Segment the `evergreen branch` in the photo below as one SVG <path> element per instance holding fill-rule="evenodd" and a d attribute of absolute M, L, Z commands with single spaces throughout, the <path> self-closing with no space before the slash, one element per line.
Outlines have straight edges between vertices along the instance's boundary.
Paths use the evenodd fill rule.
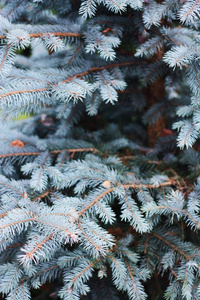
<path fill-rule="evenodd" d="M 119 186 L 125 189 L 128 188 L 140 189 L 141 188 L 156 189 L 161 187 L 170 186 L 174 184 L 172 181 L 167 181 L 155 186 L 156 185 L 149 184 L 151 185 L 141 184 L 119 184 Z M 110 188 L 107 190 L 106 190 L 102 193 L 85 207 L 79 212 L 79 217 L 80 217 L 88 210 L 94 205 L 101 199 L 106 195 L 114 191 L 118 186 Z"/>
<path fill-rule="evenodd" d="M 17 243 L 19 244 L 10 245 L 6 247 L 6 249 L 10 249 L 23 246 L 25 244 L 23 243 Z"/>
<path fill-rule="evenodd" d="M 63 263 L 65 263 L 77 260 L 77 261 L 81 258 L 87 257 L 89 255 L 84 254 L 86 255 L 76 255 L 78 256 L 68 258 L 63 260 Z"/>
<path fill-rule="evenodd" d="M 176 64 L 183 59 L 186 58 L 188 54 L 186 52 L 186 54 L 182 56 L 177 58 L 176 60 L 175 58 L 175 64 Z"/>
<path fill-rule="evenodd" d="M 184 214 L 188 216 L 188 218 L 192 220 L 196 226 L 198 230 L 199 228 L 200 230 L 200 223 L 193 218 L 189 212 L 183 209 L 174 208 L 174 209 L 168 207 L 163 205 L 164 206 L 156 206 L 156 209 L 160 210 L 164 209 L 169 210 L 169 209 L 173 212 L 179 212 Z M 155 208 L 155 207 L 153 208 L 148 208 L 148 211 L 154 210 Z"/>
<path fill-rule="evenodd" d="M 74 60 L 76 56 L 80 50 L 82 45 L 82 43 L 80 43 L 76 50 L 75 50 L 73 55 L 69 61 L 68 66 L 70 66 Z"/>
<path fill-rule="evenodd" d="M 17 274 L 20 268 L 21 267 L 18 267 L 15 272 L 12 276 L 7 284 L 6 283 L 7 289 L 9 287 L 12 282 L 13 279 Z"/>
<path fill-rule="evenodd" d="M 43 224 L 54 227 L 59 230 L 64 231 L 66 234 L 67 232 L 67 235 L 71 237 L 71 235 L 72 237 L 74 233 L 72 233 L 66 228 L 57 224 L 56 224 L 49 222 L 39 219 L 39 221 L 37 218 L 37 222 Z"/>
<path fill-rule="evenodd" d="M 26 90 L 16 91 L 10 92 L 3 94 L 0 95 L 0 100 L 5 97 L 15 95 L 27 93 L 36 93 L 44 91 L 46 91 L 49 89 L 45 88 L 42 88 L 38 89 L 32 89 Z"/>
<path fill-rule="evenodd" d="M 139 224 L 142 228 L 143 225 L 141 221 L 134 212 L 130 205 L 128 200 L 127 197 L 125 189 L 125 187 L 123 187 L 124 195 L 125 202 L 128 208 L 128 211 L 132 213 L 130 214 L 134 217 L 133 218 L 137 220 L 137 226 Z"/>
<path fill-rule="evenodd" d="M 29 76 L 14 75 L 12 75 L 11 74 L 7 77 L 10 78 L 18 79 L 25 80 L 23 79 L 27 80 L 28 79 L 42 83 L 48 83 L 48 81 L 46 80 L 42 80 L 38 78 L 36 78 Z"/>
<path fill-rule="evenodd" d="M 82 34 L 70 32 L 46 32 L 42 33 L 30 33 L 27 35 L 31 38 L 35 38 L 42 37 L 46 35 L 51 35 L 65 37 L 82 37 Z"/>
<path fill-rule="evenodd" d="M 21 152 L 23 153 L 13 153 L 1 154 L 0 157 L 1 158 L 13 157 L 26 156 L 35 156 L 41 154 L 41 152 L 23 152 L 25 153 Z"/>
<path fill-rule="evenodd" d="M 31 200 L 33 201 L 37 201 L 41 199 L 46 197 L 48 195 L 54 190 L 52 189 L 48 189 L 50 190 L 46 191 L 38 196 L 35 197 Z"/>
<path fill-rule="evenodd" d="M 193 258 L 191 257 L 193 256 L 189 256 L 181 250 L 167 240 L 163 237 L 154 232 L 151 234 L 154 236 L 165 243 L 166 244 L 171 248 L 173 249 L 186 259 L 188 261 Z"/>
<path fill-rule="evenodd" d="M 93 267 L 95 264 L 101 260 L 101 258 L 96 259 L 94 262 L 91 263 L 85 268 L 77 275 L 72 279 L 72 284 L 74 284 L 74 283 L 78 278 L 84 274 L 84 272 L 85 272 L 89 269 Z"/>
<path fill-rule="evenodd" d="M 122 66 L 126 66 L 138 64 L 134 61 L 129 61 L 131 62 L 123 62 L 119 63 L 111 64 L 101 67 L 93 67 L 84 72 L 79 73 L 71 76 L 58 84 L 63 84 L 68 82 L 75 78 L 79 78 L 94 72 L 98 72 L 104 70 L 111 69 L 109 68 L 114 68 Z M 44 92 L 49 90 L 49 87 L 44 87 L 46 88 L 31 89 L 25 90 L 13 91 L 2 94 L 0 94 L 0 100 L 4 99 L 3 98 L 15 95 L 25 94 L 28 93 L 30 94 L 35 93 Z M 72 93 L 75 93 L 75 91 L 72 91 Z"/>
<path fill-rule="evenodd" d="M 171 186 L 175 184 L 174 183 L 173 181 L 166 181 L 168 182 L 164 182 L 158 185 L 148 184 L 150 185 L 142 184 L 127 184 L 121 185 L 122 187 L 127 188 L 139 188 L 139 189 L 143 187 L 144 188 L 152 189 L 159 188 L 167 186 Z"/>
<path fill-rule="evenodd" d="M 171 41 L 175 44 L 176 44 L 180 46 L 186 46 L 184 44 L 178 41 L 177 41 L 173 38 L 166 35 L 165 37 L 170 41 Z"/>
<path fill-rule="evenodd" d="M 128 160 L 134 160 L 138 158 L 138 156 L 128 155 L 124 156 L 120 156 L 120 159 L 122 162 Z M 164 161 L 148 160 L 149 161 L 144 161 L 149 164 L 153 164 L 157 165 L 168 164 Z"/>
<path fill-rule="evenodd" d="M 120 266 L 117 261 L 114 257 L 110 255 L 106 255 L 106 257 L 113 261 L 117 267 L 118 271 L 118 274 L 122 273 L 121 272 Z M 109 250 L 109 252 L 110 252 L 110 251 Z"/>
<path fill-rule="evenodd" d="M 97 246 L 91 238 L 85 233 L 80 224 L 81 223 L 77 223 L 78 228 L 79 228 L 82 233 L 86 238 L 96 249 L 98 252 L 101 248 L 101 244 L 100 246 Z"/>
<path fill-rule="evenodd" d="M 186 19 L 192 12 L 198 4 L 199 2 L 199 0 L 196 0 L 195 2 L 189 11 L 186 13 L 185 18 Z"/>
<path fill-rule="evenodd" d="M 16 114 L 19 114 L 19 110 L 20 112 L 23 108 L 27 107 L 27 108 L 34 104 L 34 100 L 33 102 L 28 102 L 25 104 L 18 106 L 14 109 L 12 109 L 12 112 L 14 112 L 15 110 Z M 4 123 L 6 120 L 9 116 L 9 112 L 5 114 L 2 120 Z"/>
<path fill-rule="evenodd" d="M 200 89 L 200 83 L 198 77 L 197 71 L 196 64 L 194 64 L 195 78 L 198 86 Z"/>
<path fill-rule="evenodd" d="M 67 32 L 40 32 L 38 33 L 29 33 L 28 32 L 27 37 L 34 38 L 36 38 L 40 37 L 41 38 L 46 36 L 51 35 L 58 37 L 74 37 L 81 38 L 82 36 L 83 35 L 79 33 Z M 6 39 L 6 35 L 0 35 L 0 39 Z M 10 46 L 9 44 L 8 46 Z"/>
<path fill-rule="evenodd" d="M 26 198 L 26 196 L 18 190 L 16 189 L 11 185 L 7 183 L 0 181 L 0 185 L 1 185 L 5 186 L 14 191 L 24 198 Z"/>
<path fill-rule="evenodd" d="M 84 72 L 79 73 L 72 76 L 71 76 L 60 83 L 61 84 L 71 81 L 71 79 L 76 78 L 82 77 L 89 74 L 94 72 L 98 72 L 104 70 L 111 69 L 109 68 L 114 68 L 118 67 L 123 66 L 135 65 L 139 63 L 135 61 L 130 61 L 128 62 L 123 62 L 119 63 L 109 64 L 105 66 L 99 67 L 93 67 Z"/>
<path fill-rule="evenodd" d="M 40 187 L 42 179 L 42 175 L 45 162 L 49 155 L 49 153 L 47 153 L 44 158 L 39 167 L 40 167 L 39 173 L 38 177 L 37 182 L 35 185 L 35 189 L 36 188 Z"/>
<path fill-rule="evenodd" d="M 178 288 L 179 280 L 177 280 L 172 288 L 172 289 L 169 294 L 170 297 L 172 297 L 175 290 Z M 168 299 L 170 299 L 169 297 Z M 197 298 L 196 300 L 198 300 Z"/>
<path fill-rule="evenodd" d="M 147 74 L 149 75 L 145 76 L 145 81 L 148 82 L 149 82 L 150 78 L 151 80 L 152 75 L 154 75 L 157 71 L 161 69 L 161 65 L 158 64 L 158 66 L 156 63 L 154 69 L 152 66 L 152 71 Z"/>
<path fill-rule="evenodd" d="M 118 7 L 119 11 L 121 9 L 120 5 L 117 3 L 115 2 L 117 1 L 111 0 L 107 0 L 109 1 L 114 5 Z"/>
<path fill-rule="evenodd" d="M 101 205 L 97 202 L 97 204 L 102 211 L 103 211 L 104 215 L 106 215 L 107 219 L 109 219 L 109 215 Z"/>
<path fill-rule="evenodd" d="M 129 275 L 133 284 L 133 286 L 139 300 L 142 300 L 140 296 L 140 294 L 137 288 L 137 286 L 135 282 L 135 279 L 134 278 L 128 262 L 129 261 L 125 260 L 125 264 L 126 264 Z"/>
<path fill-rule="evenodd" d="M 114 187 L 112 188 L 111 188 L 105 191 L 98 196 L 94 201 L 90 202 L 90 204 L 89 204 L 79 212 L 79 217 L 80 217 L 88 210 L 94 205 L 101 199 L 106 195 L 112 192 L 113 190 L 114 192 L 115 187 Z"/>
<path fill-rule="evenodd" d="M 3 229 L 8 228 L 8 227 L 16 225 L 21 224 L 28 222 L 35 221 L 36 220 L 36 216 L 28 219 L 21 220 L 14 222 L 4 225 L 0 225 L 0 230 Z"/>
<path fill-rule="evenodd" d="M 117 250 L 116 245 L 110 250 L 113 252 L 119 253 L 124 255 L 122 256 L 130 257 L 131 256 L 134 260 L 135 258 L 135 254 L 134 256 L 135 253 L 129 252 L 126 250 L 122 249 L 118 249 Z"/>
<path fill-rule="evenodd" d="M 0 219 L 8 215 L 8 212 L 6 212 L 1 214 L 0 215 Z"/>
<path fill-rule="evenodd" d="M 0 69 L 1 69 L 7 56 L 10 46 L 9 43 L 6 48 L 6 50 L 4 55 L 0 64 Z"/>
<path fill-rule="evenodd" d="M 60 265 L 56 264 L 52 266 L 39 271 L 34 273 L 33 275 L 24 277 L 21 281 L 20 279 L 20 284 L 23 283 L 28 280 L 32 278 L 34 278 L 42 274 L 54 269 L 58 268 L 59 266 Z"/>
<path fill-rule="evenodd" d="M 195 129 L 193 123 L 190 123 L 186 124 L 185 122 L 185 126 L 182 127 L 178 138 L 178 145 L 183 148 L 186 144 L 186 147 L 193 144 L 195 140 L 194 139 L 198 133 Z M 194 133 L 193 131 L 194 129 Z"/>
<path fill-rule="evenodd" d="M 168 267 L 168 268 L 170 271 L 174 276 L 175 277 L 176 277 L 177 279 L 178 275 L 171 267 Z M 155 257 L 160 261 L 161 264 L 162 262 L 162 258 L 161 258 L 156 254 L 154 252 Z M 174 249 L 173 252 L 175 251 Z"/>
<path fill-rule="evenodd" d="M 98 149 L 94 148 L 82 148 L 78 149 L 78 148 L 76 149 L 70 149 L 56 150 L 50 151 L 50 153 L 55 154 L 63 152 L 75 152 L 73 153 L 82 152 L 87 152 L 100 153 L 100 151 Z"/>
<path fill-rule="evenodd" d="M 9 13 L 5 16 L 6 18 L 14 12 L 24 1 L 25 0 L 21 0 Z"/>
<path fill-rule="evenodd" d="M 164 37 L 161 37 L 160 40 L 157 40 L 152 44 L 146 48 L 144 46 L 144 49 L 139 50 L 139 55 L 142 56 L 143 56 L 144 52 L 147 52 L 153 48 L 154 48 L 157 44 L 159 48 L 159 44 L 164 41 Z M 149 42 L 148 40 L 147 42 Z"/>
<path fill-rule="evenodd" d="M 88 14 L 92 0 L 88 0 L 87 6 L 86 9 L 86 14 Z"/>
<path fill-rule="evenodd" d="M 149 245 L 150 236 L 151 235 L 147 234 L 147 239 L 145 243 L 144 255 L 145 254 L 147 253 L 148 243 Z"/>
<path fill-rule="evenodd" d="M 42 248 L 42 247 L 47 241 L 51 240 L 54 234 L 55 233 L 52 233 L 46 237 L 45 238 L 44 240 L 39 243 L 38 242 L 33 250 L 32 248 L 32 251 L 28 253 L 29 252 L 25 252 L 26 259 L 33 259 L 34 255 L 37 250 Z"/>
<path fill-rule="evenodd" d="M 97 236 L 101 239 L 107 244 L 108 244 L 108 239 L 104 238 L 104 236 L 100 235 L 97 231 L 93 230 L 88 226 L 87 226 L 92 233 L 96 235 L 94 236 Z M 100 247 L 97 248 L 101 249 L 101 245 Z M 81 221 L 80 223 L 82 223 Z"/>
<path fill-rule="evenodd" d="M 64 152 L 70 152 L 74 153 L 83 152 L 87 152 L 100 153 L 100 151 L 98 149 L 94 148 L 81 148 L 79 149 L 67 149 L 55 150 L 48 152 L 51 154 L 58 154 Z M 14 153 L 0 154 L 0 158 L 14 157 L 27 156 L 36 156 L 41 154 L 43 152 L 39 151 L 41 152 L 28 152 Z"/>

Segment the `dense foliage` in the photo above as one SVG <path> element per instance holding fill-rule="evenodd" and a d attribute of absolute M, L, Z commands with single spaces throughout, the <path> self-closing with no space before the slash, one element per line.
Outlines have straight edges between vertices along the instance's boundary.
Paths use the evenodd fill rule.
<path fill-rule="evenodd" d="M 47 299 L 82 300 L 92 299 L 171 300 L 200 300 L 200 156 L 199 152 L 200 122 L 200 65 L 199 60 L 200 30 L 200 0 L 194 0 L 31 0 L 2 0 L 0 15 L 0 116 L 1 123 L 0 144 L 0 292 L 3 298 L 9 300 Z"/>

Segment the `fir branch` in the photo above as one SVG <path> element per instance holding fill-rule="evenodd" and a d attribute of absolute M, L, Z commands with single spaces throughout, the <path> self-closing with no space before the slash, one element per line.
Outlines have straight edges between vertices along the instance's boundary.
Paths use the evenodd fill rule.
<path fill-rule="evenodd" d="M 1 69 L 7 56 L 8 52 L 10 48 L 10 47 L 9 43 L 6 48 L 5 54 L 4 55 L 0 64 L 0 69 Z"/>
<path fill-rule="evenodd" d="M 98 72 L 103 70 L 107 70 L 107 69 L 119 67 L 124 66 L 136 65 L 139 63 L 135 61 L 128 61 L 130 62 L 125 61 L 127 62 L 122 62 L 111 64 L 106 65 L 101 67 L 93 67 L 84 72 L 79 73 L 72 76 L 71 76 L 63 81 L 59 83 L 62 84 L 72 80 L 73 78 L 77 78 L 82 77 L 89 74 L 94 72 Z"/>
<path fill-rule="evenodd" d="M 133 287 L 134 290 L 137 296 L 137 298 L 135 299 L 142 300 L 141 295 L 140 297 L 140 292 L 138 290 L 134 277 L 128 262 L 126 259 L 125 262 L 128 272 L 129 276 L 130 276 Z"/>
<path fill-rule="evenodd" d="M 58 154 L 64 152 L 70 152 L 74 153 L 85 152 L 89 152 L 98 153 L 99 151 L 98 149 L 94 148 L 83 148 L 78 149 L 74 148 L 76 149 L 65 149 L 57 150 L 53 150 L 48 153 L 53 154 Z M 27 156 L 36 156 L 41 154 L 43 152 L 22 152 L 20 153 L 14 153 L 0 154 L 0 158 L 14 157 Z"/>
<path fill-rule="evenodd" d="M 79 217 L 80 217 L 88 210 L 94 205 L 101 199 L 106 195 L 112 192 L 112 190 L 113 192 L 115 188 L 113 188 L 115 187 L 111 188 L 107 190 L 106 190 L 97 197 L 94 201 L 89 204 L 79 212 Z"/>
<path fill-rule="evenodd" d="M 29 252 L 25 252 L 25 260 L 32 259 L 30 260 L 34 260 L 34 256 L 36 251 L 37 253 L 38 249 L 41 249 L 45 243 L 49 240 L 51 240 L 54 234 L 55 233 L 51 233 L 51 234 L 44 238 L 44 240 L 43 240 L 39 243 L 37 243 L 34 249 L 33 249 Z"/>
<path fill-rule="evenodd" d="M 119 187 L 122 187 L 123 189 L 127 189 L 131 188 L 136 189 L 145 188 L 152 189 L 159 188 L 167 186 L 172 186 L 174 183 L 171 181 L 167 181 L 155 186 L 156 185 L 136 184 L 119 184 Z M 118 186 L 107 189 L 103 192 L 95 199 L 91 202 L 79 212 L 79 217 L 80 217 L 94 205 L 101 199 L 106 195 L 113 192 Z"/>
<path fill-rule="evenodd" d="M 24 0 L 22 0 L 14 7 L 13 8 L 5 17 L 7 18 L 8 17 L 24 2 Z"/>
<path fill-rule="evenodd" d="M 39 89 L 35 89 L 23 90 L 10 92 L 2 94 L 0 94 L 0 100 L 1 100 L 6 97 L 9 96 L 22 94 L 31 93 L 31 94 L 34 93 L 38 93 L 43 91 L 47 91 L 47 88 L 43 88 Z"/>
<path fill-rule="evenodd" d="M 81 38 L 82 36 L 82 34 L 73 32 L 47 32 L 30 33 L 27 34 L 28 37 L 33 38 L 40 38 L 47 37 L 51 35 L 55 36 L 56 37 L 72 37 Z M 6 39 L 6 35 L 0 35 L 0 39 Z M 10 47 L 9 43 L 8 46 Z"/>
<path fill-rule="evenodd" d="M 98 252 L 99 251 L 101 250 L 101 244 L 100 246 L 96 245 L 94 241 L 85 233 L 80 224 L 79 222 L 77 225 L 81 232 L 86 238 L 95 248 Z"/>
<path fill-rule="evenodd" d="M 188 255 L 180 249 L 174 245 L 162 236 L 161 236 L 158 234 L 154 232 L 151 234 L 163 242 L 171 248 L 177 252 L 188 261 L 191 259 L 193 258 L 189 255 Z"/>

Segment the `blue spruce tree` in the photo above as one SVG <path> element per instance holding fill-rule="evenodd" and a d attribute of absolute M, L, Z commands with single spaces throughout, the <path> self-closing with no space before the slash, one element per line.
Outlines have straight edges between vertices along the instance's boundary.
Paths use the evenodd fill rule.
<path fill-rule="evenodd" d="M 137 300 L 200 300 L 200 146 L 199 142 L 200 132 L 200 0 L 10 0 L 0 0 L 0 7 L 0 219 L 0 291 L 2 299 L 13 300 L 46 299 L 81 300 L 118 300 L 122 299 Z"/>

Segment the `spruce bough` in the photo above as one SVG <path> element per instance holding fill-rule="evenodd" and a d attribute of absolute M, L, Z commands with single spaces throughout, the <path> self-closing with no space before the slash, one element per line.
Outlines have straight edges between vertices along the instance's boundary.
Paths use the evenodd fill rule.
<path fill-rule="evenodd" d="M 143 300 L 147 299 L 188 300 L 200 299 L 200 178 L 200 162 L 199 147 L 200 125 L 200 76 L 199 53 L 200 2 L 196 0 L 181 1 L 177 0 L 135 0 L 75 0 L 2 0 L 0 15 L 0 118 L 1 125 L 0 138 L 0 292 L 3 299 L 14 300 L 42 298 L 71 300 L 118 299 Z"/>

